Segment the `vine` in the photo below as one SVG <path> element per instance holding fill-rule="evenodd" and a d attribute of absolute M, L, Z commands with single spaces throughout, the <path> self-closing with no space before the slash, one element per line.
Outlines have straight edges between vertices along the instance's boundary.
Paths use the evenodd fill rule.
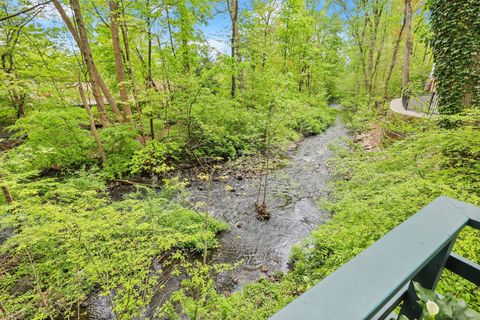
<path fill-rule="evenodd" d="M 430 0 L 431 20 L 431 25 L 433 33 L 433 39 L 432 44 L 435 63 L 435 76 L 437 83 L 437 91 L 439 99 L 439 111 L 443 114 L 454 114 L 473 106 L 480 107 L 480 0 Z"/>

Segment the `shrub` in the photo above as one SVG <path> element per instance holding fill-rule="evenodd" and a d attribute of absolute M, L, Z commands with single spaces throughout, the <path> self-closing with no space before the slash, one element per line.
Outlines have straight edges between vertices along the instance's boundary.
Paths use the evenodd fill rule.
<path fill-rule="evenodd" d="M 384 150 L 374 153 L 358 150 L 350 152 L 341 152 L 334 163 L 338 180 L 334 187 L 333 197 L 329 202 L 323 201 L 321 206 L 333 213 L 332 219 L 319 227 L 299 246 L 294 248 L 291 259 L 292 270 L 285 274 L 281 280 L 275 282 L 264 280 L 245 286 L 243 290 L 228 297 L 215 297 L 215 307 L 204 306 L 198 313 L 217 319 L 266 319 L 300 294 L 327 276 L 441 194 L 480 206 L 480 132 L 478 127 L 466 126 L 451 130 L 436 128 L 434 123 L 430 123 L 429 130 L 413 134 L 404 140 L 393 142 Z M 443 295 L 450 294 L 463 299 L 475 310 L 480 310 L 480 302 L 476 286 L 444 270 L 438 289 Z M 477 263 L 480 261 L 479 251 L 480 241 L 477 230 L 465 228 L 458 237 L 454 251 Z"/>
<path fill-rule="evenodd" d="M 104 145 L 105 152 L 107 157 L 107 161 L 105 164 L 105 173 L 110 177 L 120 177 L 129 171 L 131 160 L 135 152 L 139 150 L 141 146 L 140 142 L 137 140 L 138 136 L 134 128 L 127 124 L 119 124 L 114 126 L 105 128 L 100 131 L 100 137 Z"/>
<path fill-rule="evenodd" d="M 17 148 L 10 151 L 10 158 L 13 163 L 19 160 L 29 159 L 31 169 L 65 168 L 72 166 L 77 166 L 91 162 L 90 153 L 92 153 L 95 147 L 93 138 L 88 130 L 83 128 L 88 128 L 88 123 L 84 110 L 77 108 L 57 108 L 43 111 L 32 111 L 24 118 L 18 119 L 16 123 L 9 128 L 15 133 L 13 136 L 24 139 L 24 143 Z"/>
<path fill-rule="evenodd" d="M 170 200 L 171 189 L 165 195 L 145 187 L 122 201 L 111 203 L 106 194 L 103 182 L 95 175 L 83 173 L 60 181 L 53 179 L 42 179 L 28 183 L 24 183 L 15 190 L 17 207 L 2 205 L 0 219 L 1 227 L 10 227 L 16 230 L 15 234 L 0 246 L 2 261 L 0 280 L 0 297 L 9 314 L 15 314 L 18 319 L 36 319 L 55 318 L 61 314 L 67 318 L 74 315 L 78 306 L 96 289 L 106 295 L 111 295 L 117 319 L 131 319 L 141 314 L 152 295 L 160 274 L 152 274 L 151 266 L 154 258 L 178 249 L 202 250 L 206 239 L 209 246 L 216 245 L 215 234 L 228 226 L 211 218 L 207 233 L 204 226 L 204 217 L 175 203 Z"/>
<path fill-rule="evenodd" d="M 175 142 L 161 142 L 154 140 L 148 142 L 143 148 L 135 152 L 130 163 L 130 173 L 133 174 L 148 172 L 164 175 L 165 174 L 173 169 L 173 163 L 179 160 L 179 153 L 181 152 L 181 148 L 179 144 Z"/>

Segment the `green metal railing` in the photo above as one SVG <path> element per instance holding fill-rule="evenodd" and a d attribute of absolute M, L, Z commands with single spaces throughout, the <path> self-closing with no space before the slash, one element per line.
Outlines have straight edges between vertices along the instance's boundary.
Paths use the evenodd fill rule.
<path fill-rule="evenodd" d="M 432 202 L 319 283 L 274 315 L 270 320 L 328 320 L 381 319 L 390 318 L 392 312 L 397 306 L 401 306 L 400 313 L 411 319 L 419 318 L 422 312 L 411 280 L 418 282 L 425 288 L 435 289 L 443 269 L 446 268 L 480 287 L 480 266 L 451 252 L 453 246 L 460 231 L 467 225 L 480 230 L 480 208 L 475 206 L 442 196 Z"/>

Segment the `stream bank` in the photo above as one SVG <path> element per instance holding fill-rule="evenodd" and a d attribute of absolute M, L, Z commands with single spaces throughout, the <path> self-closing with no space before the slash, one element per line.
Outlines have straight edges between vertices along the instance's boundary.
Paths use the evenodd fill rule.
<path fill-rule="evenodd" d="M 243 264 L 228 272 L 219 275 L 216 280 L 219 290 L 226 292 L 237 291 L 246 284 L 257 280 L 262 277 L 271 276 L 276 272 L 286 272 L 288 268 L 288 260 L 292 246 L 307 237 L 313 228 L 329 219 L 329 213 L 318 209 L 317 199 L 328 197 L 328 186 L 332 173 L 328 160 L 332 155 L 328 145 L 341 143 L 347 132 L 340 118 L 322 134 L 304 138 L 293 151 L 292 149 L 287 155 L 289 162 L 284 168 L 270 171 L 266 200 L 271 219 L 263 221 L 258 219 L 255 209 L 259 183 L 258 178 L 239 180 L 232 176 L 226 180 L 212 182 L 209 212 L 213 216 L 230 224 L 230 230 L 222 233 L 219 239 L 220 246 L 213 251 L 210 262 L 215 263 L 235 263 L 243 259 Z M 189 202 L 206 202 L 206 192 L 198 189 L 203 189 L 197 182 L 191 185 Z"/>
<path fill-rule="evenodd" d="M 341 144 L 348 133 L 340 117 L 338 117 L 335 123 L 322 134 L 307 137 L 298 143 L 296 148 L 287 152 L 288 164 L 284 167 L 270 172 L 266 200 L 271 219 L 262 221 L 258 219 L 255 210 L 259 183 L 258 178 L 243 178 L 233 175 L 223 176 L 226 178 L 212 181 L 209 205 L 210 215 L 229 224 L 231 229 L 219 235 L 219 246 L 211 252 L 209 262 L 234 264 L 242 260 L 240 265 L 229 271 L 217 275 L 215 280 L 219 291 L 227 293 L 239 290 L 245 285 L 265 277 L 273 276 L 277 272 L 286 272 L 288 268 L 288 260 L 292 246 L 306 238 L 313 229 L 329 219 L 329 213 L 318 208 L 317 199 L 329 197 L 328 185 L 332 177 L 332 170 L 328 163 L 333 154 L 328 147 L 333 144 Z M 113 318 L 105 297 L 94 295 L 88 301 L 88 320 L 109 320 Z M 192 204 L 208 201 L 205 182 L 194 180 L 187 190 L 190 194 L 188 201 Z M 170 293 L 178 289 L 180 280 L 171 277 L 164 290 L 153 298 L 149 308 L 150 313 L 163 303 Z"/>

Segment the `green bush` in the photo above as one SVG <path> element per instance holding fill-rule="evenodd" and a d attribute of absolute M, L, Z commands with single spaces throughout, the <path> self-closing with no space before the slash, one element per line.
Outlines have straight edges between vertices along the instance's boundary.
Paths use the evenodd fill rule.
<path fill-rule="evenodd" d="M 55 318 L 61 314 L 65 317 L 73 316 L 78 305 L 83 302 L 90 293 L 97 289 L 107 295 L 114 289 L 116 293 L 112 301 L 118 319 L 132 319 L 139 315 L 152 295 L 160 274 L 153 277 L 151 267 L 154 258 L 176 249 L 202 250 L 206 240 L 209 246 L 215 246 L 215 234 L 226 228 L 226 224 L 210 219 L 208 233 L 204 229 L 204 217 L 191 210 L 185 209 L 170 200 L 171 189 L 159 194 L 154 190 L 143 188 L 122 201 L 111 203 L 105 192 L 105 184 L 94 175 L 81 172 L 79 175 L 61 180 L 51 179 L 42 179 L 23 184 L 15 189 L 16 205 L 0 207 L 0 225 L 16 229 L 15 235 L 0 246 L 2 261 L 0 280 L 0 300 L 9 314 L 16 314 L 18 319 L 38 319 Z"/>
<path fill-rule="evenodd" d="M 226 105 L 221 107 L 218 111 L 212 110 L 207 107 L 195 113 L 193 121 L 193 139 L 191 143 L 194 152 L 197 157 L 222 157 L 226 159 L 233 159 L 239 156 L 253 154 L 259 149 L 262 143 L 261 138 L 261 128 L 255 113 L 240 107 L 236 108 L 232 106 Z"/>
<path fill-rule="evenodd" d="M 315 230 L 303 244 L 294 248 L 291 259 L 293 270 L 285 274 L 281 280 L 275 281 L 263 280 L 246 286 L 243 290 L 228 297 L 215 297 L 215 307 L 204 306 L 198 314 L 209 314 L 203 319 L 266 319 L 297 296 L 340 267 L 438 196 L 445 195 L 480 206 L 480 130 L 475 126 L 464 126 L 453 130 L 439 129 L 431 122 L 426 132 L 420 130 L 403 140 L 387 144 L 386 149 L 375 153 L 359 150 L 339 152 L 335 164 L 337 177 L 332 200 L 320 205 L 334 214 L 332 219 Z M 480 298 L 474 285 L 444 270 L 438 289 L 441 294 L 449 293 L 464 300 L 475 310 L 480 310 Z M 466 227 L 459 236 L 454 251 L 476 262 L 480 262 L 480 238 L 477 231 Z"/>
<path fill-rule="evenodd" d="M 330 124 L 334 121 L 336 114 L 335 109 L 329 109 L 323 104 L 317 104 L 310 102 L 294 101 L 293 111 L 292 127 L 294 130 L 306 136 L 311 135 L 318 134 L 326 130 Z"/>
<path fill-rule="evenodd" d="M 270 148 L 281 149 L 290 141 L 296 140 L 302 135 L 318 134 L 326 129 L 333 121 L 335 117 L 334 110 L 327 108 L 325 100 L 320 96 L 315 97 L 310 99 L 300 95 L 282 96 L 266 105 L 254 104 L 249 106 L 233 104 L 229 101 L 207 100 L 203 106 L 193 110 L 192 133 L 193 139 L 188 140 L 197 157 L 214 157 L 218 156 L 230 159 L 246 155 L 251 155 L 266 149 L 265 135 L 266 129 L 268 132 Z"/>
<path fill-rule="evenodd" d="M 164 175 L 165 174 L 173 169 L 173 163 L 179 160 L 179 154 L 181 151 L 181 147 L 175 142 L 161 142 L 154 140 L 146 143 L 145 147 L 139 150 L 134 154 L 130 164 L 130 173 L 135 174 L 147 172 Z"/>
<path fill-rule="evenodd" d="M 103 143 L 107 159 L 105 166 L 105 173 L 110 177 L 120 177 L 129 171 L 131 160 L 136 151 L 140 150 L 141 144 L 137 139 L 138 135 L 134 128 L 127 124 L 118 124 L 114 126 L 105 128 L 100 131 L 100 137 Z"/>
<path fill-rule="evenodd" d="M 89 163 L 93 160 L 88 156 L 95 150 L 94 140 L 87 128 L 88 128 L 87 118 L 84 111 L 79 108 L 57 108 L 43 111 L 32 111 L 24 118 L 18 119 L 14 126 L 9 127 L 15 134 L 13 136 L 24 139 L 24 142 L 18 147 L 10 151 L 9 157 L 12 162 L 28 160 L 29 164 L 29 169 L 65 168 Z"/>

